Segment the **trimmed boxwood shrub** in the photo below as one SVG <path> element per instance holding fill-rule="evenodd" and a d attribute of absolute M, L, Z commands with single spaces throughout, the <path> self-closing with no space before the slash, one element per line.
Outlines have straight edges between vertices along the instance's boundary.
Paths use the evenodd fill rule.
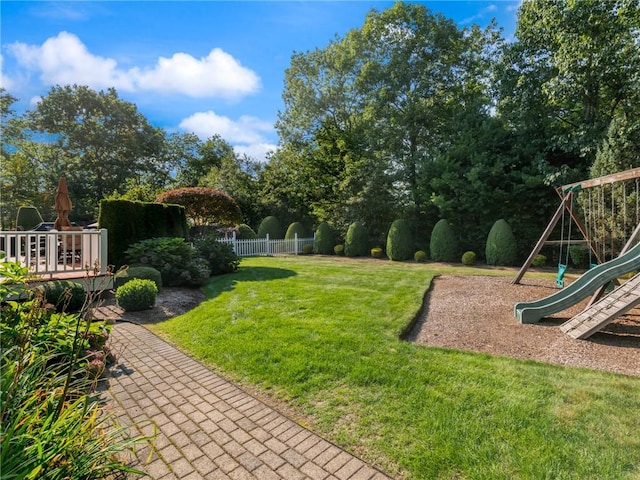
<path fill-rule="evenodd" d="M 84 304 L 87 295 L 84 287 L 80 283 L 68 280 L 53 280 L 41 284 L 34 287 L 33 290 L 36 295 L 41 295 L 44 301 L 53 305 L 58 312 L 70 312 L 79 310 Z"/>
<path fill-rule="evenodd" d="M 582 268 L 587 268 L 589 265 L 590 257 L 589 253 L 590 253 L 589 247 L 584 245 L 572 245 L 568 247 L 569 254 L 571 261 L 575 267 Z"/>
<path fill-rule="evenodd" d="M 369 243 L 368 234 L 363 225 L 359 222 L 353 222 L 349 227 L 345 239 L 344 252 L 347 257 L 369 256 Z"/>
<path fill-rule="evenodd" d="M 120 287 L 116 291 L 116 300 L 118 305 L 126 311 L 136 311 L 148 309 L 154 306 L 156 301 L 158 290 L 155 283 L 151 280 L 145 279 L 133 279 Z"/>
<path fill-rule="evenodd" d="M 303 253 L 304 255 L 308 255 L 312 254 L 314 249 L 313 245 L 309 244 L 305 244 L 304 246 L 303 244 Z"/>
<path fill-rule="evenodd" d="M 257 235 L 255 231 L 249 226 L 245 224 L 240 224 L 236 226 L 236 239 L 249 240 L 256 239 Z"/>
<path fill-rule="evenodd" d="M 476 256 L 475 252 L 471 251 L 466 251 L 462 256 L 461 262 L 463 265 L 470 266 L 475 265 L 477 256 Z"/>
<path fill-rule="evenodd" d="M 333 230 L 327 222 L 323 222 L 318 225 L 315 234 L 315 238 L 314 249 L 315 253 L 319 254 L 330 255 L 334 253 L 335 237 Z"/>
<path fill-rule="evenodd" d="M 446 219 L 442 219 L 437 222 L 432 231 L 429 248 L 430 249 L 431 259 L 438 262 L 455 262 L 458 258 L 458 243 L 454 232 L 450 225 Z"/>
<path fill-rule="evenodd" d="M 299 239 L 308 237 L 307 236 L 306 230 L 302 223 L 298 222 L 293 222 L 288 227 L 284 238 L 287 240 L 291 240 L 295 239 L 296 234 Z"/>
<path fill-rule="evenodd" d="M 375 258 L 382 258 L 383 254 L 383 249 L 379 247 L 375 247 L 371 249 L 371 256 Z"/>
<path fill-rule="evenodd" d="M 152 280 L 156 285 L 159 291 L 162 287 L 162 277 L 160 271 L 152 267 L 146 266 L 131 266 L 117 273 L 114 279 L 114 286 L 116 289 L 128 282 L 136 278 Z"/>
<path fill-rule="evenodd" d="M 417 262 L 425 262 L 427 259 L 427 254 L 423 250 L 419 250 L 414 253 L 414 260 Z"/>
<path fill-rule="evenodd" d="M 408 222 L 403 219 L 397 219 L 392 223 L 387 236 L 386 248 L 387 256 L 394 261 L 403 261 L 408 260 L 411 258 L 414 251 L 414 242 L 412 232 Z"/>
<path fill-rule="evenodd" d="M 270 239 L 281 239 L 283 238 L 281 225 L 278 219 L 274 216 L 269 216 L 263 219 L 258 229 L 257 236 L 259 238 L 266 238 L 268 233 Z"/>
<path fill-rule="evenodd" d="M 334 253 L 337 255 L 344 255 L 344 246 L 343 244 L 339 244 L 334 246 Z"/>
<path fill-rule="evenodd" d="M 507 266 L 514 265 L 517 260 L 517 243 L 510 226 L 504 219 L 500 219 L 495 222 L 488 235 L 486 245 L 486 263 L 489 265 L 498 265 Z"/>
<path fill-rule="evenodd" d="M 534 258 L 532 262 L 532 266 L 535 267 L 543 267 L 546 265 L 547 259 L 545 255 L 541 254 L 537 254 Z"/>

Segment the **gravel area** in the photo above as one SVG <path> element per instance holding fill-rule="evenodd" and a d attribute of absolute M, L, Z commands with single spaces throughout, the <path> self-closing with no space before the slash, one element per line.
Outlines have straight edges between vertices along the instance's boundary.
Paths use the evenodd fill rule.
<path fill-rule="evenodd" d="M 535 324 L 520 324 L 513 314 L 513 308 L 516 302 L 534 300 L 548 296 L 557 290 L 551 279 L 543 281 L 524 279 L 517 285 L 511 285 L 511 278 L 479 276 L 444 276 L 435 278 L 425 298 L 426 303 L 421 316 L 406 339 L 416 343 L 431 346 L 492 354 L 569 366 L 584 367 L 640 377 L 640 310 L 636 309 L 616 320 L 603 330 L 584 340 L 575 340 L 559 330 L 559 325 L 581 311 L 587 303 L 588 299 L 571 308 Z"/>

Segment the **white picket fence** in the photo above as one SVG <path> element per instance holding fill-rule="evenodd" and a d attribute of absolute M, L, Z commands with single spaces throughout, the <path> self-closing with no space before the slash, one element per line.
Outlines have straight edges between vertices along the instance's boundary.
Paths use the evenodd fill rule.
<path fill-rule="evenodd" d="M 263 256 L 267 256 L 285 254 L 302 254 L 305 245 L 314 245 L 315 238 L 298 238 L 296 234 L 294 239 L 285 240 L 283 239 L 270 239 L 267 233 L 266 238 L 252 239 L 237 239 L 234 231 L 232 238 L 223 238 L 218 240 L 222 243 L 230 244 L 238 257 Z"/>

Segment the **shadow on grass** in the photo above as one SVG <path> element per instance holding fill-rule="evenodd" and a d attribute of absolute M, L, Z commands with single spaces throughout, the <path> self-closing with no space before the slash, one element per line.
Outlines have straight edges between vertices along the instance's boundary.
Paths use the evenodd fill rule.
<path fill-rule="evenodd" d="M 240 266 L 237 272 L 216 277 L 213 277 L 211 281 L 202 289 L 206 295 L 207 300 L 213 299 L 222 293 L 232 291 L 238 283 L 247 282 L 264 282 L 288 278 L 298 275 L 295 271 L 286 269 L 269 267 L 246 267 Z"/>

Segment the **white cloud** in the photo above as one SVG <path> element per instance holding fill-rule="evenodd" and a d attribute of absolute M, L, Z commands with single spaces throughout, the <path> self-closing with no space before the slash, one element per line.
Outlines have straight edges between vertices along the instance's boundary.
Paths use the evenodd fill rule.
<path fill-rule="evenodd" d="M 254 143 L 262 141 L 264 133 L 273 131 L 273 126 L 254 117 L 248 116 L 242 116 L 239 120 L 235 121 L 227 117 L 218 115 L 212 111 L 198 112 L 183 120 L 179 125 L 182 129 L 193 132 L 201 138 L 207 138 L 214 134 L 218 134 L 227 141 L 231 143 Z"/>
<path fill-rule="evenodd" d="M 0 88 L 3 88 L 7 90 L 11 90 L 14 84 L 14 83 L 11 78 L 10 78 L 4 74 L 3 63 L 3 57 L 1 53 L 0 56 Z"/>
<path fill-rule="evenodd" d="M 266 163 L 268 159 L 267 158 L 267 153 L 274 152 L 278 149 L 277 145 L 270 144 L 266 143 L 257 143 L 259 144 L 247 145 L 242 145 L 234 146 L 234 150 L 237 154 L 242 155 L 246 155 L 262 163 Z"/>
<path fill-rule="evenodd" d="M 260 161 L 265 161 L 267 152 L 278 148 L 266 140 L 266 136 L 273 133 L 274 129 L 272 124 L 251 116 L 242 116 L 237 120 L 233 120 L 225 116 L 221 116 L 212 111 L 197 112 L 181 121 L 179 127 L 184 130 L 194 133 L 204 140 L 216 134 L 233 145 L 236 152 L 248 155 Z"/>
<path fill-rule="evenodd" d="M 131 71 L 137 84 L 146 89 L 163 92 L 184 93 L 193 97 L 208 97 L 214 92 L 216 96 L 233 97 L 253 93 L 259 89 L 260 83 L 258 76 L 252 71 L 244 67 L 229 54 L 217 48 L 211 51 L 207 57 L 198 59 L 186 53 L 176 53 L 170 58 L 161 57 L 154 69 L 142 70 L 135 69 Z"/>
<path fill-rule="evenodd" d="M 118 68 L 117 60 L 92 54 L 76 35 L 66 32 L 60 32 L 57 36 L 49 38 L 40 46 L 17 42 L 9 45 L 8 50 L 23 68 L 39 72 L 43 83 L 50 85 L 83 84 L 95 89 L 114 87 L 119 90 L 133 92 L 152 92 L 180 94 L 198 98 L 209 97 L 235 98 L 257 92 L 260 87 L 260 78 L 252 71 L 244 67 L 233 57 L 220 49 L 213 49 L 207 57 L 198 59 L 186 53 L 176 53 L 170 58 L 160 57 L 154 67 L 148 68 L 135 67 L 128 70 Z"/>
<path fill-rule="evenodd" d="M 126 72 L 117 69 L 117 64 L 115 60 L 94 55 L 89 52 L 86 47 L 75 35 L 65 32 L 61 32 L 55 37 L 49 38 L 40 46 L 29 45 L 18 42 L 9 45 L 9 50 L 22 66 L 40 72 L 42 82 L 48 85 L 59 85 L 76 84 L 87 85 L 97 89 L 113 87 L 119 89 L 131 91 L 134 86 Z"/>

